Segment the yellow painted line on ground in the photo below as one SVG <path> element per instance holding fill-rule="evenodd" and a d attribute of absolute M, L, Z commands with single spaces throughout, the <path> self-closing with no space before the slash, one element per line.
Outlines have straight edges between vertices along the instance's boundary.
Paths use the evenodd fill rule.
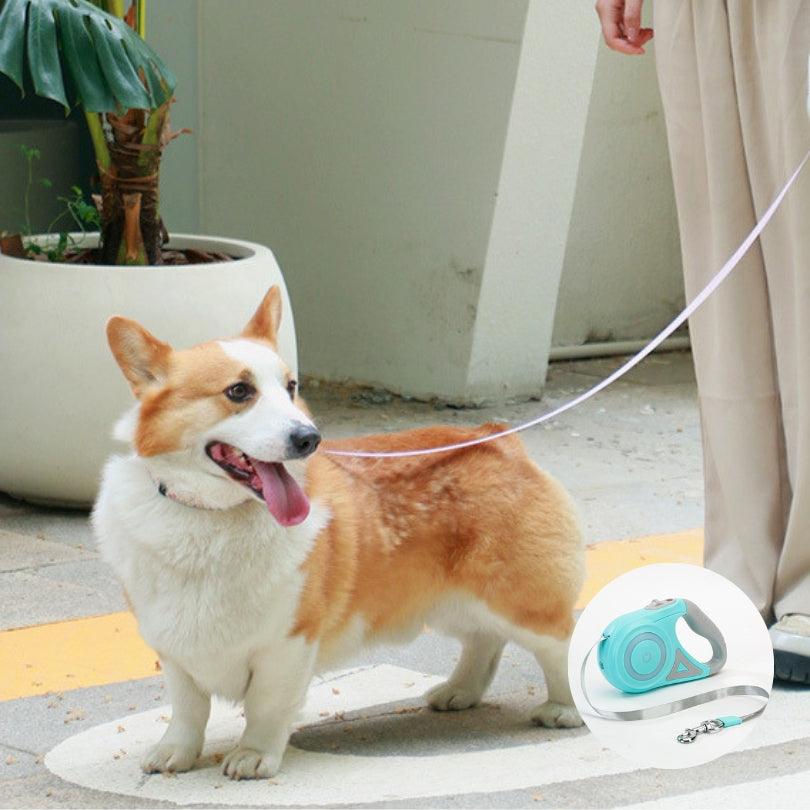
<path fill-rule="evenodd" d="M 140 638 L 134 616 L 128 612 L 116 613 L 0 632 L 0 700 L 5 700 L 141 678 L 156 674 L 156 655 Z"/>
<path fill-rule="evenodd" d="M 703 555 L 703 529 L 697 529 L 689 531 L 662 535 L 652 535 L 641 538 L 599 543 L 588 547 L 586 553 L 587 574 L 585 585 L 578 601 L 577 608 L 583 608 L 598 591 L 615 578 L 632 569 L 655 563 L 686 563 L 701 566 Z"/>
<path fill-rule="evenodd" d="M 158 671 L 156 655 L 139 636 L 135 619 L 128 611 L 0 632 L 0 701 L 138 679 L 155 675 Z M 700 565 L 702 558 L 702 530 L 601 543 L 587 548 L 587 580 L 578 604 L 581 609 L 603 585 L 626 571 L 651 563 L 680 562 Z"/>

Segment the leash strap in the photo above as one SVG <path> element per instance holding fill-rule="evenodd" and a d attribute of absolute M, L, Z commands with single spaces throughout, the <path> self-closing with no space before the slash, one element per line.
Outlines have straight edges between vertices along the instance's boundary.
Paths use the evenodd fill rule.
<path fill-rule="evenodd" d="M 590 649 L 583 660 L 580 671 L 580 684 L 586 703 L 594 715 L 605 719 L 621 721 L 634 721 L 656 719 L 670 715 L 729 696 L 746 695 L 764 699 L 763 704 L 755 710 L 745 715 L 720 717 L 705 721 L 693 728 L 687 728 L 677 738 L 678 743 L 691 744 L 701 734 L 716 733 L 724 728 L 739 725 L 760 715 L 764 710 L 770 696 L 768 691 L 756 685 L 734 685 L 707 691 L 675 701 L 659 704 L 641 709 L 618 711 L 603 710 L 596 707 L 588 694 L 585 677 L 586 667 L 594 651 L 604 638 L 600 638 Z"/>
<path fill-rule="evenodd" d="M 616 381 L 637 365 L 674 332 L 698 309 L 736 267 L 767 225 L 801 172 L 810 157 L 809 150 L 796 169 L 753 229 L 725 264 L 689 304 L 666 327 L 635 355 L 602 381 L 566 403 L 540 416 L 505 430 L 474 439 L 443 446 L 402 451 L 323 450 L 328 454 L 336 456 L 371 458 L 401 458 L 433 454 L 471 447 L 488 442 L 529 429 L 554 418 L 586 401 Z"/>

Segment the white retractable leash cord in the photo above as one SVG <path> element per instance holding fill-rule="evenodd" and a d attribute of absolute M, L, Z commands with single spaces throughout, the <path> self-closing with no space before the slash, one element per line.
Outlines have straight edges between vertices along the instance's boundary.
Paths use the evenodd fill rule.
<path fill-rule="evenodd" d="M 748 696 L 764 699 L 761 705 L 751 712 L 744 714 L 720 716 L 705 720 L 693 727 L 687 728 L 676 737 L 677 743 L 688 744 L 693 743 L 699 735 L 716 733 L 724 729 L 742 724 L 759 716 L 765 709 L 770 696 L 768 691 L 761 687 L 751 684 L 733 685 L 706 691 L 684 698 L 639 709 L 616 711 L 597 708 L 588 693 L 586 685 L 586 668 L 594 651 L 605 638 L 601 637 L 591 648 L 583 660 L 580 670 L 580 686 L 584 699 L 592 714 L 600 718 L 619 721 L 635 721 L 656 719 L 671 715 L 691 708 L 728 697 L 739 696 Z"/>
<path fill-rule="evenodd" d="M 441 453 L 475 446 L 532 428 L 554 418 L 588 400 L 620 378 L 637 365 L 682 325 L 694 313 L 728 276 L 739 263 L 769 222 L 810 157 L 809 150 L 796 169 L 750 233 L 724 265 L 692 301 L 656 336 L 642 349 L 606 378 L 573 399 L 554 409 L 535 418 L 502 431 L 474 439 L 447 445 L 403 451 L 373 451 L 325 449 L 324 453 L 335 456 L 366 458 L 403 458 Z"/>

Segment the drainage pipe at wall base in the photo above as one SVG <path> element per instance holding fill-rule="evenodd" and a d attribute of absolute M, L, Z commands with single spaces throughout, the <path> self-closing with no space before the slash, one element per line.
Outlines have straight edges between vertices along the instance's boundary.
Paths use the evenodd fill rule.
<path fill-rule="evenodd" d="M 567 346 L 551 347 L 549 355 L 549 362 L 559 361 L 586 359 L 609 356 L 634 354 L 641 350 L 650 341 L 643 339 L 611 342 L 596 342 L 573 346 Z M 690 350 L 690 338 L 686 336 L 676 336 L 666 339 L 653 353 Z"/>

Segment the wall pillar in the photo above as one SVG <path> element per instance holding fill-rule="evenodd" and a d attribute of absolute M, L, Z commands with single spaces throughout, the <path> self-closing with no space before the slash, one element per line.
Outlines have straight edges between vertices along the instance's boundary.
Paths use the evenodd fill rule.
<path fill-rule="evenodd" d="M 529 6 L 493 218 L 479 296 L 465 391 L 467 400 L 495 400 L 541 393 L 545 380 L 561 274 L 563 267 L 598 46 L 594 33 L 594 13 L 590 5 L 560 4 L 532 0 Z"/>

